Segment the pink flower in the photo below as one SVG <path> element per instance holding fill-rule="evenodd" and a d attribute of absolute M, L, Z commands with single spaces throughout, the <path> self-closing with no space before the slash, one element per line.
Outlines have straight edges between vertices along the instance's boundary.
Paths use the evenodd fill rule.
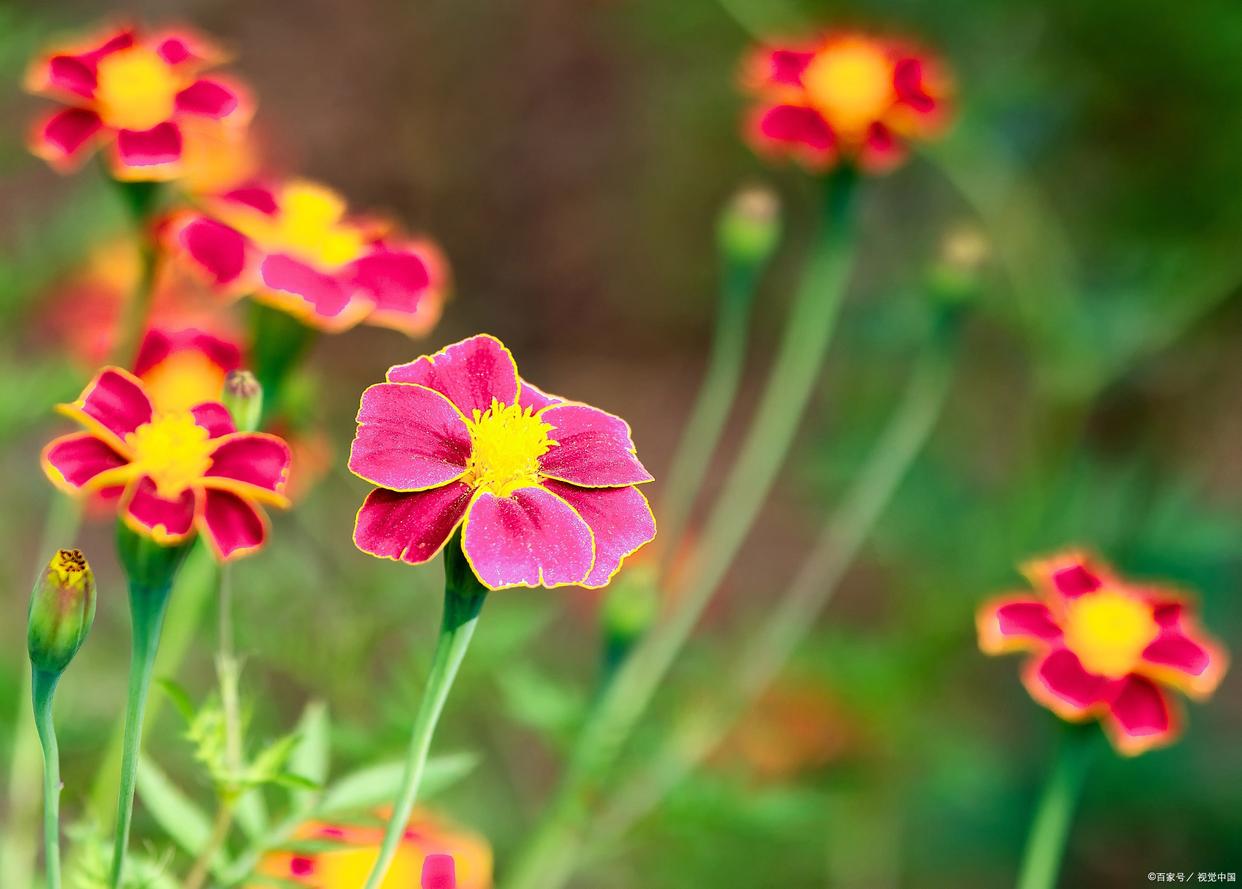
<path fill-rule="evenodd" d="M 1023 671 L 1023 681 L 1033 698 L 1064 719 L 1076 722 L 1100 718 L 1116 749 L 1127 756 L 1173 742 L 1179 733 L 1179 719 L 1164 687 L 1174 688 L 1200 700 L 1211 695 L 1228 668 L 1225 651 L 1200 631 L 1185 600 L 1165 588 L 1126 581 L 1113 574 L 1109 568 L 1079 552 L 1068 552 L 1028 563 L 1023 570 L 1039 595 L 1009 595 L 984 604 L 976 615 L 980 649 L 991 655 L 1026 650 L 1034 653 Z"/>
<path fill-rule="evenodd" d="M 478 335 L 388 371 L 387 380 L 364 391 L 348 467 L 357 475 L 376 486 L 357 514 L 354 539 L 360 550 L 375 556 L 418 564 L 435 557 L 460 525 L 463 553 L 479 580 L 488 588 L 578 585 L 595 588 L 606 585 L 626 558 L 655 537 L 655 522 L 647 502 L 636 486 L 653 480 L 636 455 L 627 423 L 596 408 L 548 395 L 521 379 L 508 348 L 491 336 Z"/>
<path fill-rule="evenodd" d="M 252 111 L 252 104 L 240 86 L 219 76 L 205 77 L 199 73 L 219 61 L 221 53 L 199 37 L 183 31 L 145 34 L 135 27 L 120 27 L 70 47 L 53 50 L 31 64 L 25 82 L 30 91 L 57 99 L 65 106 L 40 120 L 31 135 L 31 150 L 61 172 L 77 168 L 96 146 L 109 145 L 109 164 L 114 177 L 124 180 L 168 180 L 180 175 L 183 150 L 183 122 L 200 118 L 244 125 Z"/>
<path fill-rule="evenodd" d="M 42 466 L 49 479 L 59 488 L 73 494 L 101 493 L 116 499 L 121 518 L 133 530 L 165 545 L 180 543 L 200 531 L 219 558 L 227 559 L 259 549 L 267 537 L 267 518 L 258 504 L 286 507 L 285 480 L 290 460 L 289 448 L 279 437 L 262 433 L 238 433 L 225 407 L 211 400 L 187 410 L 157 412 L 141 380 L 120 368 L 106 367 L 97 374 L 77 401 L 59 406 L 60 411 L 80 423 L 86 430 L 56 438 L 43 449 Z"/>
<path fill-rule="evenodd" d="M 249 185 L 203 201 L 206 212 L 187 212 L 173 219 L 167 230 L 172 248 L 187 256 L 217 288 L 235 296 L 248 295 L 288 312 L 307 325 L 329 331 L 345 330 L 361 322 L 394 328 L 412 335 L 426 333 L 438 320 L 447 283 L 447 267 L 438 249 L 429 242 L 395 237 L 387 223 L 347 217 L 344 199 L 329 189 L 308 181 L 294 181 L 275 186 Z"/>

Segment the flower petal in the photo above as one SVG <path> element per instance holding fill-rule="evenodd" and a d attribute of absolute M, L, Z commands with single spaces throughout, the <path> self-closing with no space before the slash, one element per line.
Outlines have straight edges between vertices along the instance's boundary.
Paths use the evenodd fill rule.
<path fill-rule="evenodd" d="M 156 51 L 168 64 L 176 66 L 189 63 L 195 65 L 211 64 L 221 61 L 224 55 L 219 48 L 203 36 L 181 29 L 162 33 L 157 39 Z"/>
<path fill-rule="evenodd" d="M 359 510 L 355 521 L 354 540 L 359 550 L 374 556 L 417 564 L 428 561 L 439 552 L 465 515 L 473 490 L 463 482 L 451 482 L 443 486 L 417 492 L 397 492 L 380 488 L 370 493 Z"/>
<path fill-rule="evenodd" d="M 536 413 L 550 406 L 564 402 L 564 398 L 547 393 L 525 380 L 520 380 L 520 388 L 518 404 L 524 409 L 529 408 Z"/>
<path fill-rule="evenodd" d="M 1043 602 L 1022 596 L 1010 596 L 996 599 L 983 604 L 975 616 L 980 649 L 987 654 L 998 654 L 1024 650 L 1038 649 L 1059 641 L 1062 633 L 1051 611 Z"/>
<path fill-rule="evenodd" d="M 906 148 L 896 137 L 891 129 L 878 121 L 870 126 L 859 153 L 859 165 L 863 170 L 873 173 L 881 173 L 890 171 L 900 165 L 906 155 Z"/>
<path fill-rule="evenodd" d="M 231 415 L 225 406 L 217 402 L 205 402 L 191 408 L 191 412 L 199 426 L 207 430 L 209 437 L 213 439 L 236 433 L 236 429 Z"/>
<path fill-rule="evenodd" d="M 1222 646 L 1206 638 L 1183 618 L 1178 625 L 1164 628 L 1142 653 L 1143 663 L 1139 670 L 1154 679 L 1174 686 L 1197 698 L 1205 698 L 1213 693 L 1228 669 L 1228 656 Z"/>
<path fill-rule="evenodd" d="M 129 464 L 126 458 L 90 432 L 79 432 L 56 438 L 44 448 L 40 462 L 48 478 L 60 489 L 73 492 L 86 488 L 92 490 L 118 482 L 124 483 L 124 472 L 117 472 L 127 468 Z"/>
<path fill-rule="evenodd" d="M 478 579 L 490 589 L 518 586 L 549 587 L 582 583 L 591 572 L 595 557 L 595 547 L 590 526 L 565 501 L 542 487 L 520 488 L 508 497 L 500 498 L 489 492 L 481 492 L 470 505 L 463 531 L 463 550 Z"/>
<path fill-rule="evenodd" d="M 382 383 L 371 386 L 363 392 L 357 417 L 358 431 L 352 444 L 348 466 L 353 473 L 375 485 L 397 491 L 415 491 L 441 486 L 463 475 L 472 447 L 470 433 L 462 416 L 446 397 L 426 387 L 401 383 Z"/>
<path fill-rule="evenodd" d="M 182 151 L 182 137 L 178 126 L 170 120 L 144 131 L 122 129 L 118 131 L 114 167 L 120 177 L 131 177 L 135 174 L 157 174 L 162 178 L 175 175 L 175 166 L 180 159 Z"/>
<path fill-rule="evenodd" d="M 780 104 L 763 108 L 754 113 L 747 128 L 749 139 L 755 150 L 762 154 L 778 154 L 792 152 L 813 169 L 822 169 L 830 165 L 837 155 L 837 140 L 832 130 L 822 116 L 812 108 L 799 105 Z"/>
<path fill-rule="evenodd" d="M 1108 711 L 1104 719 L 1104 727 L 1117 750 L 1123 754 L 1133 756 L 1153 748 L 1171 743 L 1177 737 L 1179 721 L 1171 708 L 1165 694 L 1149 679 L 1132 675 L 1121 681 L 1119 688 L 1109 704 Z"/>
<path fill-rule="evenodd" d="M 427 244 L 397 248 L 381 246 L 351 264 L 349 273 L 351 286 L 364 294 L 375 305 L 367 321 L 416 334 L 426 331 L 438 320 L 444 273 L 444 262 L 435 249 Z"/>
<path fill-rule="evenodd" d="M 1030 561 L 1021 566 L 1022 573 L 1037 590 L 1067 599 L 1071 599 L 1088 592 L 1092 592 L 1102 587 L 1108 578 L 1106 570 L 1093 559 L 1081 551 L 1071 550 L 1042 559 Z"/>
<path fill-rule="evenodd" d="M 239 495 L 285 507 L 289 503 L 283 493 L 291 460 L 291 450 L 282 438 L 265 433 L 237 433 L 226 438 L 218 444 L 211 456 L 211 465 L 204 474 L 204 482 L 209 488 L 230 490 Z"/>
<path fill-rule="evenodd" d="M 267 534 L 267 518 L 246 500 L 233 493 L 220 490 L 208 489 L 205 495 L 205 506 L 200 524 L 211 547 L 219 558 L 226 560 L 257 550 L 265 542 Z"/>
<path fill-rule="evenodd" d="M 1095 709 L 1104 699 L 1110 685 L 1110 680 L 1087 672 L 1076 655 L 1064 648 L 1058 648 L 1031 660 L 1023 672 L 1023 681 L 1029 692 L 1038 701 L 1066 720 L 1081 720 L 1090 717 Z"/>
<path fill-rule="evenodd" d="M 344 327 L 357 322 L 370 308 L 369 304 L 361 311 L 347 312 L 353 298 L 353 291 L 339 277 L 326 273 L 290 256 L 278 254 L 265 257 L 260 265 L 259 274 L 266 288 L 278 294 L 287 294 L 297 298 L 288 305 L 296 310 L 309 311 L 319 319 Z"/>
<path fill-rule="evenodd" d="M 178 111 L 220 119 L 227 117 L 239 107 L 241 100 L 237 91 L 232 87 L 218 80 L 200 78 L 178 93 L 175 100 Z"/>
<path fill-rule="evenodd" d="M 218 221 L 200 216 L 189 218 L 177 231 L 175 237 L 191 259 L 209 275 L 215 285 L 223 286 L 236 282 L 245 270 L 247 265 L 248 242 L 240 232 Z"/>
<path fill-rule="evenodd" d="M 129 450 L 124 437 L 152 419 L 153 407 L 140 381 L 128 372 L 112 366 L 101 370 L 87 386 L 79 399 L 71 404 L 57 406 L 61 412 L 75 419 L 94 432 L 118 452 L 128 454 Z"/>
<path fill-rule="evenodd" d="M 46 161 L 58 171 L 65 172 L 75 169 L 83 160 L 95 144 L 103 126 L 99 117 L 93 110 L 70 108 L 52 114 L 36 125 L 30 140 L 31 152 Z"/>
<path fill-rule="evenodd" d="M 412 362 L 390 368 L 386 378 L 391 382 L 413 383 L 426 386 L 443 394 L 468 418 L 476 410 L 482 412 L 488 410 L 493 398 L 506 406 L 516 403 L 519 385 L 516 365 L 509 350 L 497 339 L 489 335 L 480 334 L 449 346 L 430 356 L 423 356 Z"/>
<path fill-rule="evenodd" d="M 656 534 L 655 518 L 645 497 L 636 487 L 602 488 L 584 488 L 550 480 L 543 486 L 566 501 L 586 521 L 595 539 L 596 555 L 592 571 L 581 584 L 586 587 L 597 588 L 605 586 L 620 569 L 623 560 L 654 539 Z"/>
<path fill-rule="evenodd" d="M 593 407 L 577 404 L 561 404 L 547 408 L 539 414 L 540 419 L 552 426 L 549 437 L 558 444 L 550 449 L 540 458 L 540 471 L 544 476 L 584 487 L 619 487 L 651 481 L 652 477 L 637 458 L 628 425 L 620 418 Z"/>
<path fill-rule="evenodd" d="M 182 541 L 192 533 L 198 507 L 199 499 L 193 489 L 184 489 L 177 497 L 169 498 L 159 495 L 155 482 L 144 475 L 127 489 L 121 500 L 122 515 L 127 525 L 137 532 L 149 536 L 162 545 Z"/>
<path fill-rule="evenodd" d="M 224 372 L 231 372 L 241 366 L 241 350 L 236 344 L 194 328 L 171 330 L 150 328 L 144 337 L 132 371 L 141 378 L 176 351 L 196 351 L 206 356 Z"/>

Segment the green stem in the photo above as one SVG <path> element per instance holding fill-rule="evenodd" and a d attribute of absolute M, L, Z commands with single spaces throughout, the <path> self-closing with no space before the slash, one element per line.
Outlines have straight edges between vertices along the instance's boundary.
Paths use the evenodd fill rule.
<path fill-rule="evenodd" d="M 589 717 L 579 738 L 560 789 L 517 863 L 507 889 L 559 889 L 572 871 L 581 839 L 582 816 L 597 780 L 610 767 L 719 586 L 750 531 L 791 446 L 820 373 L 850 271 L 854 249 L 853 199 L 856 173 L 844 167 L 825 182 L 822 218 L 814 248 L 787 321 L 782 342 L 748 433 L 704 530 L 701 547 L 689 576 L 694 579 L 663 623 L 658 624 L 623 666 Z"/>
<path fill-rule="evenodd" d="M 53 718 L 52 707 L 54 692 L 60 677 L 60 673 L 51 673 L 35 668 L 32 672 L 32 698 L 34 717 L 43 754 L 44 831 L 46 878 L 46 889 L 61 889 L 59 834 L 59 802 L 61 787 L 58 747 Z"/>
<path fill-rule="evenodd" d="M 140 253 L 140 275 L 134 292 L 128 302 L 115 341 L 111 358 L 113 363 L 131 366 L 137 354 L 147 324 L 154 295 L 159 255 L 159 248 L 152 230 L 153 220 L 158 209 L 161 190 L 159 182 L 124 182 L 112 180 L 130 218 Z"/>
<path fill-rule="evenodd" d="M 444 552 L 445 568 L 444 612 L 431 668 L 414 724 L 402 780 L 378 858 L 365 885 L 365 889 L 376 889 L 383 883 L 407 825 L 415 803 L 436 727 L 454 681 L 475 630 L 487 590 L 481 585 L 463 558 L 459 531 L 448 544 Z"/>
<path fill-rule="evenodd" d="M 211 832 L 183 885 L 183 889 L 202 889 L 208 877 L 213 860 L 227 840 L 232 826 L 235 809 L 235 803 L 225 801 L 218 810 Z"/>
<path fill-rule="evenodd" d="M 251 342 L 250 354 L 253 365 L 252 370 L 263 389 L 262 424 L 278 415 L 283 407 L 286 384 L 293 370 L 306 354 L 315 339 L 316 331 L 300 322 L 290 314 L 252 299 L 250 312 Z"/>
<path fill-rule="evenodd" d="M 1097 731 L 1093 725 L 1067 725 L 1059 749 L 1029 832 L 1019 878 L 1016 889 L 1055 889 L 1073 817 L 1094 749 Z"/>

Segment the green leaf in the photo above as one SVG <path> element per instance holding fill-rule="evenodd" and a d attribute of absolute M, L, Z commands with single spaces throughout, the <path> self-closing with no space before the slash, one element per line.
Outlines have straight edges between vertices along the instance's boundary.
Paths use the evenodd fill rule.
<path fill-rule="evenodd" d="M 289 758 L 288 772 L 309 782 L 309 791 L 320 790 L 327 779 L 330 762 L 330 721 L 327 707 L 321 702 L 310 702 L 304 710 L 297 729 L 298 741 Z M 294 806 L 310 804 L 310 793 L 297 791 L 294 796 Z"/>
<path fill-rule="evenodd" d="M 260 789 L 255 788 L 245 792 L 239 797 L 235 810 L 235 818 L 238 825 L 251 841 L 262 839 L 266 836 L 270 828 L 267 809 L 263 796 Z"/>
<path fill-rule="evenodd" d="M 403 761 L 391 761 L 367 767 L 348 775 L 328 787 L 316 811 L 317 817 L 328 817 L 368 810 L 391 801 L 399 784 L 405 767 Z M 423 777 L 420 797 L 425 799 L 443 791 L 472 772 L 478 763 L 478 756 L 470 751 L 429 758 Z"/>
<path fill-rule="evenodd" d="M 169 837 L 188 854 L 195 855 L 200 851 L 209 839 L 211 832 L 210 818 L 171 781 L 165 773 L 148 758 L 141 757 L 137 777 L 137 789 L 145 808 Z M 218 856 L 212 867 L 213 872 L 223 864 Z"/>
<path fill-rule="evenodd" d="M 193 723 L 197 710 L 190 696 L 183 686 L 169 678 L 159 678 L 157 683 L 183 718 L 187 724 Z"/>

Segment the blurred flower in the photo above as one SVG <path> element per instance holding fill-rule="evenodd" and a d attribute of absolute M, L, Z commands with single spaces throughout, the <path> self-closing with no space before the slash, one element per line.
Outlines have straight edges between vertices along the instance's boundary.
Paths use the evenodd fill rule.
<path fill-rule="evenodd" d="M 294 840 L 314 843 L 316 851 L 284 851 L 269 853 L 259 865 L 257 875 L 285 880 L 295 885 L 324 889 L 356 889 L 365 882 L 378 856 L 383 834 L 383 829 L 311 822 L 298 829 Z M 420 889 L 425 859 L 439 855 L 452 856 L 458 889 L 489 889 L 492 885 L 492 852 L 486 840 L 477 834 L 455 826 L 425 811 L 416 811 L 410 821 L 386 879 L 380 884 L 382 889 Z M 324 843 L 334 844 L 328 848 L 321 848 Z"/>
<path fill-rule="evenodd" d="M 824 171 L 843 159 L 871 172 L 885 171 L 899 164 L 906 154 L 906 141 L 931 137 L 944 126 L 949 82 L 937 59 L 896 41 L 859 33 L 832 33 L 802 45 L 757 48 L 745 61 L 742 85 L 758 98 L 748 123 L 747 136 L 757 151 L 769 155 L 792 155 L 809 168 Z"/>
<path fill-rule="evenodd" d="M 1185 600 L 1165 588 L 1122 580 L 1106 566 L 1081 553 L 1069 552 L 1026 564 L 1022 570 L 1039 595 L 1010 595 L 983 604 L 977 615 L 978 641 L 984 653 L 1035 652 L 1023 672 L 1023 682 L 1033 697 L 1065 720 L 1080 721 L 1100 718 L 1117 751 L 1130 756 L 1174 741 L 1179 731 L 1179 721 L 1164 686 L 1175 688 L 1201 700 L 1212 694 L 1228 667 L 1225 651 L 1200 631 Z"/>
<path fill-rule="evenodd" d="M 239 126 L 232 122 L 202 118 L 187 118 L 181 125 L 183 140 L 182 166 L 179 181 L 184 189 L 194 195 L 213 195 L 222 193 L 251 181 L 258 175 L 260 168 L 260 156 L 255 144 L 252 129 L 248 126 Z"/>
<path fill-rule="evenodd" d="M 151 329 L 144 337 L 134 367 L 134 373 L 142 381 L 157 413 L 184 412 L 203 402 L 219 401 L 227 375 L 241 365 L 241 351 L 237 344 L 196 329 L 175 330 Z"/>
<path fill-rule="evenodd" d="M 447 281 L 447 267 L 438 249 L 430 243 L 394 237 L 389 224 L 346 217 L 345 201 L 333 191 L 308 181 L 292 181 L 273 188 L 257 185 L 238 188 L 203 202 L 207 211 L 182 213 L 168 228 L 172 246 L 194 261 L 215 287 L 235 296 L 248 295 L 288 312 L 307 325 L 329 331 L 343 330 L 362 322 L 395 328 L 411 335 L 423 334 L 438 321 Z"/>
<path fill-rule="evenodd" d="M 655 523 L 647 501 L 635 486 L 653 479 L 637 458 L 626 422 L 596 408 L 547 395 L 519 378 L 512 355 L 498 339 L 479 334 L 436 353 L 390 369 L 386 381 L 363 392 L 349 466 L 356 475 L 379 487 L 368 496 L 357 516 L 354 539 L 360 550 L 379 557 L 420 564 L 435 556 L 461 524 L 463 552 L 479 580 L 490 589 L 517 586 L 606 585 L 627 557 L 654 538 Z"/>
<path fill-rule="evenodd" d="M 81 42 L 53 50 L 35 61 L 27 72 L 26 85 L 30 91 L 56 99 L 66 106 L 39 121 L 31 137 L 32 151 L 60 171 L 74 170 L 96 146 L 108 145 L 111 174 L 122 180 L 169 180 L 181 174 L 184 145 L 183 123 L 198 119 L 237 122 L 248 120 L 252 104 L 238 85 L 220 77 L 200 77 L 200 72 L 220 61 L 220 52 L 199 37 L 180 30 L 146 34 L 131 26 L 113 28 Z"/>
<path fill-rule="evenodd" d="M 82 552 L 76 549 L 60 549 L 54 556 L 33 590 L 28 617 L 28 651 L 32 664 L 36 669 L 55 674 L 61 673 L 79 650 L 91 628 L 96 610 L 95 584 L 93 573 Z"/>
<path fill-rule="evenodd" d="M 74 495 L 99 491 L 117 497 L 121 518 L 130 529 L 163 545 L 179 544 L 200 530 L 218 557 L 225 559 L 259 549 L 267 537 L 267 520 L 258 503 L 287 507 L 284 486 L 291 453 L 284 440 L 270 434 L 237 432 L 226 409 L 216 401 L 203 402 L 186 411 L 157 411 L 143 381 L 121 369 L 109 366 L 98 373 L 75 403 L 60 405 L 58 410 L 82 424 L 86 431 L 56 438 L 43 449 L 42 462 L 45 473 L 56 486 Z"/>

